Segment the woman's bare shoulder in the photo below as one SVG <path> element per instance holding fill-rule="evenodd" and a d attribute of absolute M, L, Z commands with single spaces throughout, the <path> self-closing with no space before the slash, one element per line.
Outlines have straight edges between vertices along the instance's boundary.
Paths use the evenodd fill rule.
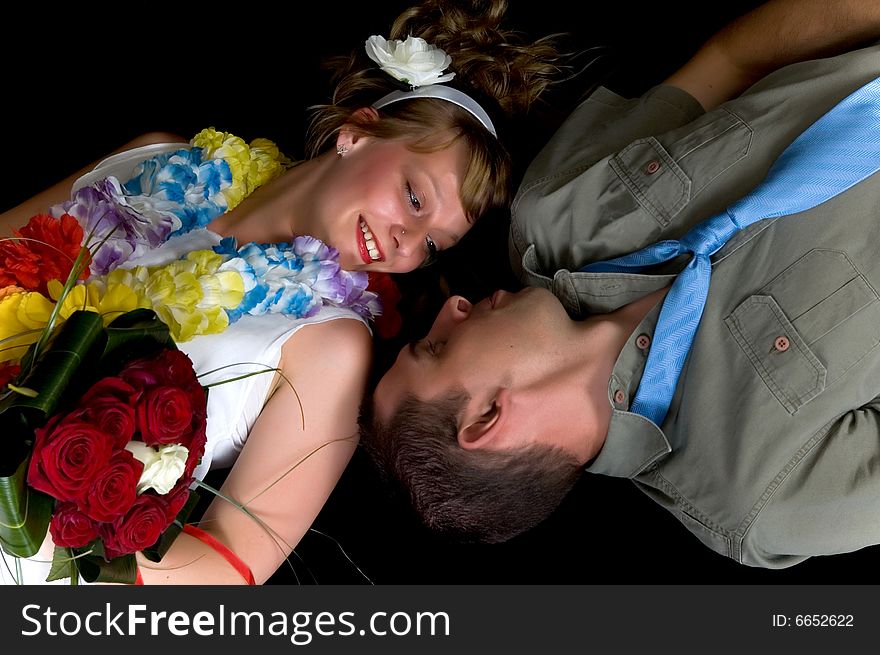
<path fill-rule="evenodd" d="M 338 371 L 344 369 L 358 376 L 370 365 L 372 350 L 372 336 L 366 325 L 359 319 L 352 317 L 351 319 L 343 318 L 311 324 L 301 329 L 286 342 L 282 350 L 281 366 L 285 373 L 303 371 L 305 363 L 318 366 L 322 369 Z"/>

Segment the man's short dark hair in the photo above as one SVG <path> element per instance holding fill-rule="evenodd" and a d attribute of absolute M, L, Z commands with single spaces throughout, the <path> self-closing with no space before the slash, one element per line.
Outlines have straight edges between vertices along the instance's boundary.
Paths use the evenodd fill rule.
<path fill-rule="evenodd" d="M 505 541 L 536 525 L 552 513 L 579 478 L 583 467 L 575 457 L 562 449 L 540 444 L 508 451 L 465 450 L 458 443 L 458 416 L 469 396 L 462 390 L 430 402 L 422 401 L 411 395 L 407 396 L 386 424 L 375 416 L 373 401 L 368 397 L 361 409 L 359 420 L 362 443 L 390 482 L 400 485 L 428 527 L 459 540 L 493 543 Z"/>

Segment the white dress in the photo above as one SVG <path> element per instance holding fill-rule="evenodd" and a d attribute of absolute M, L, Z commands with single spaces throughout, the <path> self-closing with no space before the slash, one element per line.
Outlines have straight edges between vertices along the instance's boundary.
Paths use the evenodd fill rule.
<path fill-rule="evenodd" d="M 246 315 L 228 327 L 222 334 L 198 336 L 177 345 L 193 362 L 196 373 L 218 372 L 199 378 L 203 386 L 259 371 L 267 372 L 211 387 L 208 395 L 207 442 L 204 455 L 194 475 L 201 480 L 209 469 L 232 466 L 265 403 L 274 374 L 270 369 L 277 367 L 280 361 L 282 347 L 291 336 L 304 326 L 339 319 L 357 320 L 370 327 L 362 317 L 351 309 L 324 306 L 315 316 L 299 319 L 280 314 Z M 122 266 L 126 268 L 137 265 L 152 266 L 169 263 L 194 250 L 211 248 L 220 243 L 221 236 L 206 229 L 199 229 L 171 239 L 160 247 Z"/>
<path fill-rule="evenodd" d="M 272 369 L 279 365 L 283 344 L 304 326 L 340 319 L 358 320 L 369 329 L 369 324 L 358 314 L 350 309 L 325 306 L 316 314 L 308 318 L 295 318 L 281 314 L 245 315 L 220 334 L 198 336 L 177 345 L 193 362 L 196 373 L 218 372 L 199 378 L 203 385 L 226 380 L 257 371 L 267 372 L 210 387 L 207 405 L 207 441 L 203 458 L 194 473 L 201 480 L 209 470 L 231 466 L 241 451 L 249 433 L 265 404 L 274 376 Z M 207 229 L 198 229 L 171 239 L 161 246 L 126 264 L 122 268 L 139 265 L 148 266 L 160 265 L 178 259 L 193 250 L 209 249 L 220 242 L 221 237 Z M 16 578 L 26 584 L 44 584 L 49 571 L 52 554 L 52 545 L 48 539 L 41 551 L 27 560 L 17 560 L 0 550 L 0 584 L 16 584 Z M 69 584 L 68 578 L 49 584 Z M 108 172 L 102 171 L 100 177 L 106 176 Z"/>

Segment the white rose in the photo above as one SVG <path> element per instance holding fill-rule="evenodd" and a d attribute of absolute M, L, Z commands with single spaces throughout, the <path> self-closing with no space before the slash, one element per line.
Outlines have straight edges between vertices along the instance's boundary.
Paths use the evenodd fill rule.
<path fill-rule="evenodd" d="M 142 442 L 132 440 L 124 447 L 139 461 L 144 464 L 144 469 L 137 484 L 137 493 L 140 494 L 151 488 L 161 495 L 168 493 L 174 486 L 184 472 L 188 454 L 188 448 L 177 444 L 164 445 L 158 449 L 148 446 Z"/>
<path fill-rule="evenodd" d="M 441 49 L 427 43 L 424 39 L 410 36 L 405 41 L 395 40 L 388 41 L 381 36 L 374 35 L 367 40 L 365 46 L 367 55 L 380 66 L 382 70 L 396 79 L 415 87 L 450 81 L 454 77 L 454 73 L 442 74 L 444 69 L 451 65 L 451 58 Z"/>

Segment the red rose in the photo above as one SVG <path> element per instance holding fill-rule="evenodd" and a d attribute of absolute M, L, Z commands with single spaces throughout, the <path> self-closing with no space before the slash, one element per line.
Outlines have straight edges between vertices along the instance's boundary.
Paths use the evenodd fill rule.
<path fill-rule="evenodd" d="M 158 539 L 171 522 L 167 517 L 167 506 L 160 496 L 149 493 L 144 493 L 136 499 L 135 503 L 125 516 L 112 523 L 103 524 L 100 528 L 100 532 L 104 546 L 105 554 L 108 560 L 120 556 L 136 552 L 152 546 Z"/>
<path fill-rule="evenodd" d="M 200 387 L 198 380 L 194 372 L 192 362 L 186 354 L 176 349 L 169 348 L 161 351 L 154 356 L 134 360 L 128 364 L 119 376 L 138 389 L 143 389 L 155 386 L 176 386 L 190 391 L 194 387 Z"/>
<path fill-rule="evenodd" d="M 62 501 L 79 501 L 88 490 L 97 473 L 105 466 L 113 451 L 113 439 L 90 424 L 74 419 L 66 420 L 56 417 L 45 426 L 36 430 L 36 439 L 28 471 L 28 483 L 33 487 Z"/>
<path fill-rule="evenodd" d="M 77 403 L 79 407 L 83 407 L 91 405 L 99 401 L 104 401 L 110 399 L 114 399 L 126 404 L 131 404 L 133 400 L 138 396 L 138 391 L 132 386 L 119 377 L 110 376 L 104 378 L 93 384 Z"/>
<path fill-rule="evenodd" d="M 60 547 L 77 548 L 85 546 L 98 537 L 98 527 L 93 521 L 77 509 L 76 505 L 72 503 L 62 503 L 57 506 L 53 514 L 49 527 L 49 531 L 56 546 Z"/>
<path fill-rule="evenodd" d="M 189 443 L 182 444 L 188 448 L 188 456 L 184 472 L 182 477 L 187 479 L 191 477 L 203 454 L 206 443 L 206 420 L 202 418 L 192 434 Z"/>
<path fill-rule="evenodd" d="M 139 401 L 136 408 L 137 425 L 143 442 L 151 446 L 174 443 L 187 444 L 191 439 L 193 416 L 193 410 L 187 393 L 178 387 L 158 387 L 146 392 Z"/>
<path fill-rule="evenodd" d="M 132 506 L 137 497 L 137 485 L 144 468 L 143 463 L 134 458 L 128 450 L 122 450 L 115 453 L 104 468 L 99 471 L 87 494 L 80 503 L 81 510 L 91 519 L 101 522 L 112 522 L 126 513 Z"/>
<path fill-rule="evenodd" d="M 191 478 L 184 477 L 168 494 L 158 497 L 165 503 L 166 517 L 169 523 L 173 522 L 185 505 L 189 497 L 190 492 L 189 487 L 191 483 Z"/>
<path fill-rule="evenodd" d="M 94 384 L 78 403 L 79 409 L 72 414 L 78 419 L 92 424 L 113 437 L 116 449 L 121 449 L 133 438 L 135 429 L 135 413 L 133 405 L 138 393 L 134 388 L 119 378 L 107 377 Z"/>

